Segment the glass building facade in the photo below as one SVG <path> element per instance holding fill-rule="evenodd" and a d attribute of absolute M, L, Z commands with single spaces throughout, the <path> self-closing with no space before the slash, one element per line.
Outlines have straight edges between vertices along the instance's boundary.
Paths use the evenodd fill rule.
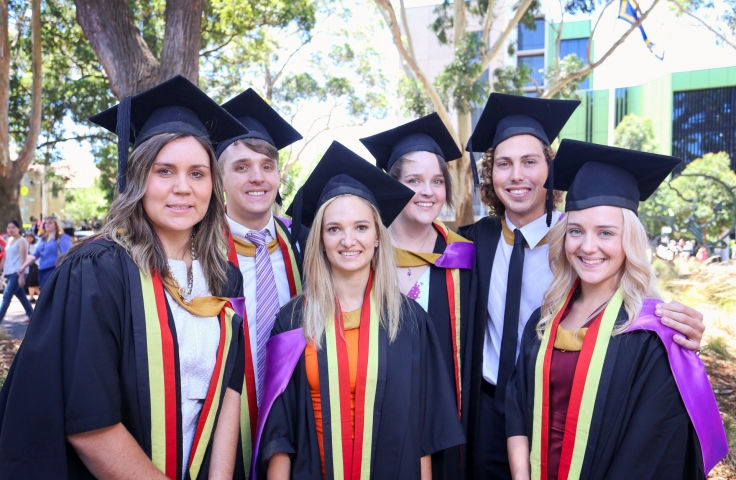
<path fill-rule="evenodd" d="M 708 153 L 725 151 L 730 155 L 732 168 L 736 170 L 736 86 L 717 88 L 673 92 L 672 131 L 672 154 L 683 159 L 685 164 Z"/>

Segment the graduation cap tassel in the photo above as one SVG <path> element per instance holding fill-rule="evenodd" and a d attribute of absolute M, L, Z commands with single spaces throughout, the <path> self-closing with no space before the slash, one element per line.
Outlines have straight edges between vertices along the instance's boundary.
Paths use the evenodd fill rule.
<path fill-rule="evenodd" d="M 554 206 L 553 202 L 554 198 L 554 167 L 555 163 L 553 159 L 550 164 L 549 169 L 547 184 L 546 211 L 546 223 L 548 227 L 551 227 L 552 213 Z"/>
<path fill-rule="evenodd" d="M 477 167 L 477 163 L 475 158 L 472 146 L 472 138 L 468 140 L 467 150 L 469 151 L 471 168 L 473 177 L 473 187 L 476 191 L 479 187 L 479 175 Z"/>
<path fill-rule="evenodd" d="M 125 188 L 125 174 L 127 165 L 130 140 L 130 125 L 131 103 L 131 97 L 129 96 L 123 99 L 118 106 L 117 115 L 116 135 L 118 136 L 118 190 L 121 194 Z"/>
<path fill-rule="evenodd" d="M 297 192 L 292 202 L 292 222 L 290 236 L 291 243 L 296 244 L 300 236 L 300 232 L 302 224 L 303 191 L 301 187 Z"/>

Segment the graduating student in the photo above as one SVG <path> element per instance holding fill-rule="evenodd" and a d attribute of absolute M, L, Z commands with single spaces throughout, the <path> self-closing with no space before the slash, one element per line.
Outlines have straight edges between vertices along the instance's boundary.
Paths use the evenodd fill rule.
<path fill-rule="evenodd" d="M 469 315 L 471 270 L 476 250 L 472 243 L 447 228 L 438 218 L 445 205 L 453 206 L 452 182 L 446 162 L 460 158 L 462 154 L 438 114 L 434 113 L 398 127 L 360 140 L 376 159 L 378 165 L 390 175 L 414 191 L 414 196 L 389 227 L 390 238 L 397 256 L 398 278 L 401 292 L 419 303 L 432 319 L 440 344 L 447 373 L 452 378 L 458 413 L 467 428 L 467 416 L 459 414 L 467 411 L 467 394 L 470 376 L 468 370 L 462 367 L 470 364 L 469 336 L 473 330 Z M 457 479 L 461 477 L 461 447 L 432 455 L 433 478 Z"/>
<path fill-rule="evenodd" d="M 296 237 L 290 235 L 290 221 L 272 215 L 273 202 L 281 203 L 278 189 L 280 181 L 279 150 L 301 139 L 301 135 L 293 128 L 252 89 L 248 89 L 221 106 L 231 114 L 249 131 L 229 138 L 217 144 L 216 153 L 222 173 L 227 202 L 227 221 L 229 228 L 229 260 L 239 267 L 244 279 L 245 314 L 244 331 L 246 342 L 245 387 L 241 396 L 241 454 L 236 468 L 237 476 L 245 475 L 250 464 L 252 444 L 262 390 L 265 347 L 279 309 L 292 298 L 302 292 L 302 259 Z M 306 230 L 300 242 L 304 246 Z"/>
<path fill-rule="evenodd" d="M 580 102 L 540 99 L 492 93 L 466 149 L 483 152 L 481 198 L 490 208 L 492 215 L 460 229 L 459 233 L 483 248 L 478 248 L 473 272 L 475 289 L 474 324 L 468 418 L 467 478 L 511 479 L 507 455 L 504 414 L 506 385 L 515 365 L 522 333 L 529 315 L 541 305 L 543 294 L 553 279 L 548 260 L 547 233 L 561 215 L 553 207 L 561 197 L 544 187 L 554 152 L 550 145 Z M 677 330 L 675 342 L 692 350 L 698 350 L 704 327 L 699 313 L 676 302 L 657 305 L 663 321 Z"/>
<path fill-rule="evenodd" d="M 239 271 L 227 262 L 223 194 L 211 142 L 241 133 L 244 127 L 189 81 L 180 75 L 91 118 L 93 122 L 117 134 L 119 150 L 118 196 L 113 202 L 102 233 L 73 249 L 52 275 L 38 300 L 34 317 L 0 394 L 0 479 L 168 478 L 173 479 L 231 478 L 235 461 L 243 370 L 242 319 L 234 313 L 232 297 L 240 296 L 243 281 Z M 129 138 L 134 147 L 128 161 Z"/>
<path fill-rule="evenodd" d="M 464 443 L 452 386 L 431 318 L 416 302 L 408 300 L 398 291 L 394 255 L 386 229 L 415 193 L 335 141 L 303 186 L 302 202 L 293 204 L 290 211 L 311 229 L 305 252 L 305 292 L 281 309 L 268 348 L 264 393 L 253 467 L 259 478 L 330 479 L 417 479 L 431 476 L 431 454 Z"/>
<path fill-rule="evenodd" d="M 514 479 L 702 479 L 729 451 L 717 404 L 703 365 L 694 352 L 682 349 L 672 340 L 675 331 L 663 325 L 653 310 L 660 303 L 655 272 L 649 263 L 647 234 L 637 215 L 639 202 L 647 199 L 681 160 L 677 158 L 567 140 L 562 140 L 548 184 L 567 191 L 565 216 L 549 231 L 549 256 L 554 279 L 545 294 L 542 306 L 533 313 L 524 330 L 516 373 L 508 385 L 506 416 L 510 460 Z"/>

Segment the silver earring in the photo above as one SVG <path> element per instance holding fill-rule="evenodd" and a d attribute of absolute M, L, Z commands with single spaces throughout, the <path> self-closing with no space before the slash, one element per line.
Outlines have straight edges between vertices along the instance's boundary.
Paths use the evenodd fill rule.
<path fill-rule="evenodd" d="M 379 244 L 377 241 L 374 245 L 375 248 L 378 248 Z"/>

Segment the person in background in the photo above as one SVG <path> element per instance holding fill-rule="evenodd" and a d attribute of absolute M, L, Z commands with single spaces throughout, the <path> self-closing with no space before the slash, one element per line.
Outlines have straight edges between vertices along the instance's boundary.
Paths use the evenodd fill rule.
<path fill-rule="evenodd" d="M 506 422 L 509 456 L 514 479 L 555 480 L 579 479 L 700 480 L 728 453 L 728 444 L 718 406 L 704 367 L 697 355 L 673 342 L 676 331 L 664 325 L 654 313 L 660 301 L 656 275 L 647 257 L 647 233 L 637 216 L 639 202 L 647 199 L 680 162 L 679 158 L 562 139 L 547 184 L 567 193 L 565 214 L 549 232 L 549 259 L 554 277 L 539 308 L 532 313 L 523 332 L 518 363 L 507 389 Z"/>
<path fill-rule="evenodd" d="M 25 283 L 26 292 L 31 303 L 35 303 L 36 299 L 40 293 L 38 282 L 38 266 L 37 261 L 32 263 L 28 266 Z M 36 249 L 38 245 L 38 241 L 31 229 L 25 231 L 25 238 L 28 245 L 28 255 L 35 255 Z"/>
<path fill-rule="evenodd" d="M 25 273 L 25 269 L 18 268 L 25 263 L 28 252 L 28 245 L 25 239 L 21 234 L 20 230 L 21 224 L 16 220 L 11 220 L 7 226 L 8 242 L 5 251 L 5 255 L 0 261 L 3 265 L 3 270 L 7 281 L 0 307 L 0 323 L 4 319 L 13 296 L 17 297 L 24 309 L 27 317 L 21 322 L 27 324 L 33 313 L 33 309 L 27 297 L 24 289 Z"/>
<path fill-rule="evenodd" d="M 20 267 L 18 271 L 19 275 L 23 272 L 34 262 L 38 260 L 39 269 L 38 273 L 39 285 L 40 290 L 43 290 L 45 284 L 48 280 L 55 269 L 60 258 L 69 251 L 73 245 L 73 241 L 71 237 L 62 231 L 61 226 L 58 220 L 55 216 L 47 216 L 44 222 L 44 230 L 42 239 L 39 242 L 34 255 L 28 255 L 25 261 Z"/>
<path fill-rule="evenodd" d="M 93 233 L 93 235 L 99 233 L 102 229 L 103 225 L 101 221 L 97 220 L 94 220 L 91 224 L 91 229 Z"/>

